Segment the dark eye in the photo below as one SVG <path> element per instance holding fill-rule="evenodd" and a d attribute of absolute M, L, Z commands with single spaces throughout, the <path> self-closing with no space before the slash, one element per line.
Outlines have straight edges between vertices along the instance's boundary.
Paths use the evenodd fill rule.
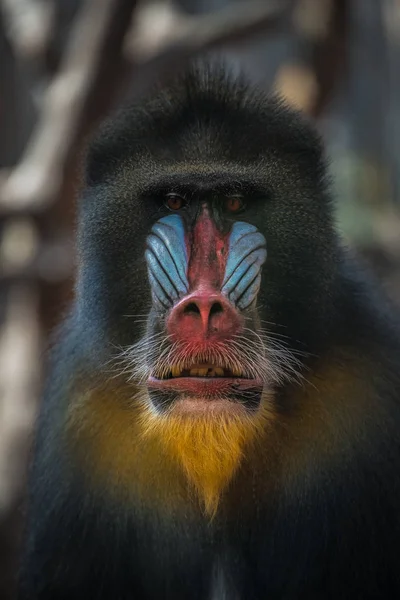
<path fill-rule="evenodd" d="M 174 193 L 170 193 L 169 195 L 168 193 L 165 202 L 166 206 L 171 210 L 175 211 L 180 209 L 184 207 L 186 205 L 186 201 L 185 198 L 179 195 Z"/>
<path fill-rule="evenodd" d="M 232 196 L 225 199 L 225 206 L 226 210 L 232 213 L 236 213 L 242 210 L 245 206 L 245 204 L 243 198 L 239 196 Z"/>

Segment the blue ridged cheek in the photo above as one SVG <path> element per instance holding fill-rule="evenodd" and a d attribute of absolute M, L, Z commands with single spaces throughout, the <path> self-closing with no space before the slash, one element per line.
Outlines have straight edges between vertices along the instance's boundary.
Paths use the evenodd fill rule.
<path fill-rule="evenodd" d="M 266 242 L 265 238 L 258 230 L 255 226 L 244 222 L 236 222 L 232 228 L 229 240 L 229 247 L 228 256 L 223 284 L 221 290 L 239 309 L 243 310 L 249 307 L 255 299 L 259 291 L 261 280 L 261 269 L 267 257 Z"/>
<path fill-rule="evenodd" d="M 174 303 L 188 293 L 188 287 L 187 272 L 188 260 L 185 243 L 185 233 L 182 218 L 178 215 L 170 215 L 160 219 L 152 228 L 147 240 L 145 256 L 154 305 L 163 311 L 172 307 Z"/>

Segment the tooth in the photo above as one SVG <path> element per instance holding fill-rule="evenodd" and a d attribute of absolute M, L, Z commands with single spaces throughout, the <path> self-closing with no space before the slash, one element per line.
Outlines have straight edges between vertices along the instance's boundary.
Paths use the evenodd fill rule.
<path fill-rule="evenodd" d="M 180 375 L 181 371 L 181 369 L 176 365 L 175 365 L 171 367 L 172 376 L 174 377 L 178 377 Z"/>
<path fill-rule="evenodd" d="M 213 368 L 209 368 L 208 371 L 207 375 L 210 377 L 215 377 L 216 375 L 215 369 Z"/>
<path fill-rule="evenodd" d="M 200 377 L 204 377 L 207 376 L 208 371 L 208 367 L 203 367 L 198 369 L 198 373 Z"/>
<path fill-rule="evenodd" d="M 241 371 L 238 369 L 233 369 L 232 372 L 234 376 L 236 376 L 240 377 L 241 375 Z"/>
<path fill-rule="evenodd" d="M 190 371 L 190 376 L 196 377 L 197 375 L 198 377 L 198 373 L 199 369 L 197 368 L 191 368 Z"/>
<path fill-rule="evenodd" d="M 215 370 L 215 376 L 223 377 L 224 373 L 224 369 L 220 367 L 215 367 L 214 372 Z"/>

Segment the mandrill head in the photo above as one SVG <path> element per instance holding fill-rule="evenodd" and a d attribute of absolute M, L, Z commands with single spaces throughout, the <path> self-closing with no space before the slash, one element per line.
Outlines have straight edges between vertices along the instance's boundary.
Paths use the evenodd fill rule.
<path fill-rule="evenodd" d="M 140 104 L 132 106 L 103 127 L 90 149 L 87 173 L 88 189 L 81 208 L 80 249 L 81 263 L 77 289 L 78 310 L 86 328 L 91 328 L 94 349 L 100 336 L 114 357 L 117 348 L 123 376 L 134 385 L 139 425 L 135 435 L 143 444 L 158 439 L 166 456 L 180 465 L 211 513 L 215 511 L 221 494 L 236 473 L 248 448 L 266 434 L 275 417 L 278 392 L 301 375 L 306 354 L 323 346 L 330 289 L 334 276 L 330 267 L 336 247 L 324 182 L 324 169 L 319 140 L 306 123 L 281 103 L 218 71 L 207 68 L 193 69 Z"/>

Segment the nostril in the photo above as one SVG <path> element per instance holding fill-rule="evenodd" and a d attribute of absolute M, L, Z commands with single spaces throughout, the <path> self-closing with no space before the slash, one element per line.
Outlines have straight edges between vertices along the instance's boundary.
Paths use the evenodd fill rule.
<path fill-rule="evenodd" d="M 214 302 L 211 307 L 209 315 L 211 316 L 219 314 L 223 312 L 224 312 L 224 310 L 220 302 Z"/>
<path fill-rule="evenodd" d="M 174 340 L 197 341 L 203 343 L 227 339 L 240 331 L 242 326 L 242 320 L 239 313 L 227 298 L 213 290 L 209 291 L 202 289 L 185 297 L 173 307 L 168 315 L 166 324 L 168 333 L 172 335 Z"/>
<path fill-rule="evenodd" d="M 183 314 L 195 314 L 200 315 L 200 310 L 196 303 L 192 302 L 193 303 L 190 303 L 186 306 L 185 307 L 183 311 Z"/>

